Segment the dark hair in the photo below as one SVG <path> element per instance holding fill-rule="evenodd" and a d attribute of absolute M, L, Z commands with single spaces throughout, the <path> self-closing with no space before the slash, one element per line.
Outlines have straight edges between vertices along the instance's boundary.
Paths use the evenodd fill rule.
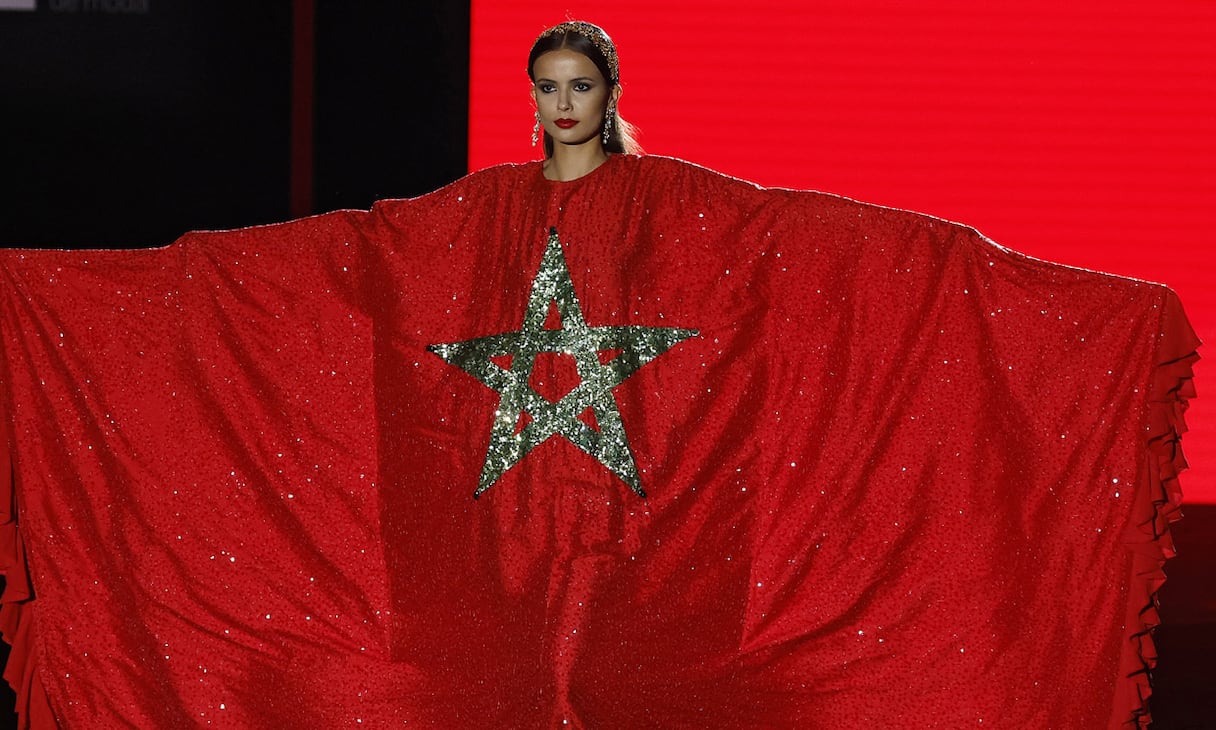
<path fill-rule="evenodd" d="M 620 82 L 605 54 L 590 37 L 563 24 L 542 34 L 535 42 L 528 57 L 528 74 L 530 79 L 535 81 L 534 66 L 537 59 L 545 53 L 562 49 L 567 49 L 581 54 L 590 59 L 611 87 L 618 86 Z M 614 107 L 612 126 L 607 143 L 603 145 L 606 152 L 615 153 L 641 153 L 641 148 L 636 141 L 636 129 L 621 117 Z M 578 23 L 580 27 L 600 35 L 600 42 L 615 54 L 615 48 L 607 34 L 597 26 L 586 23 Z M 543 145 L 545 157 L 552 157 L 555 143 L 546 130 L 543 134 Z"/>

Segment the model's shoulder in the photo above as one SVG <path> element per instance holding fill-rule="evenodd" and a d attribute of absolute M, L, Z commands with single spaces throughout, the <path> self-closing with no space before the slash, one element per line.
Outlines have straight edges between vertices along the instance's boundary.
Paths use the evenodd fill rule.
<path fill-rule="evenodd" d="M 722 174 L 704 166 L 675 157 L 653 154 L 643 155 L 622 155 L 627 164 L 635 165 L 639 169 L 649 171 L 661 171 L 673 173 L 720 175 Z"/>
<path fill-rule="evenodd" d="M 708 167 L 679 158 L 661 155 L 646 154 L 644 155 L 620 155 L 625 160 L 621 168 L 633 170 L 640 177 L 665 180 L 669 183 L 681 182 L 682 184 L 739 187 L 757 191 L 762 187 L 749 181 L 720 172 Z"/>
<path fill-rule="evenodd" d="M 502 189 L 514 190 L 521 181 L 537 174 L 538 161 L 528 163 L 507 163 L 491 166 L 465 175 L 430 192 L 414 197 L 379 200 L 373 208 L 378 210 L 391 209 L 423 203 L 441 203 L 450 199 L 463 200 L 469 198 L 475 198 L 494 193 Z"/>
<path fill-rule="evenodd" d="M 541 164 L 538 160 L 524 162 L 510 162 L 493 165 L 470 173 L 461 179 L 466 180 L 497 179 L 508 178 L 512 179 L 521 177 L 530 176 L 536 173 Z"/>
<path fill-rule="evenodd" d="M 505 184 L 513 185 L 525 179 L 529 179 L 537 175 L 540 163 L 536 161 L 522 163 L 503 163 L 484 168 L 470 173 L 458 179 L 446 187 L 453 188 L 473 188 Z"/>

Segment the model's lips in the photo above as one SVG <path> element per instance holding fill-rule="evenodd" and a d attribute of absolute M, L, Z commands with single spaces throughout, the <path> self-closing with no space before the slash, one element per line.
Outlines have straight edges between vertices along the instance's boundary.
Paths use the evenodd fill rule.
<path fill-rule="evenodd" d="M 569 129 L 578 124 L 577 120 L 564 118 L 555 120 L 555 125 L 563 129 Z"/>

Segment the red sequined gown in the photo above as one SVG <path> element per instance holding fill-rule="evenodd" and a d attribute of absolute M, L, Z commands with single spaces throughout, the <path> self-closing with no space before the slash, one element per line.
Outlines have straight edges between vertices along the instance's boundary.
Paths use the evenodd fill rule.
<path fill-rule="evenodd" d="M 12 468 L 0 552 L 8 577 L 2 617 L 24 721 L 36 727 L 877 727 L 1112 728 L 1145 723 L 1152 601 L 1170 545 L 1166 525 L 1177 503 L 1178 440 L 1196 342 L 1173 294 L 1161 286 L 1041 262 L 1007 250 L 954 223 L 817 193 L 768 190 L 668 158 L 617 156 L 576 182 L 545 181 L 537 163 L 489 168 L 426 196 L 267 227 L 190 235 L 158 251 L 0 252 L 1 406 Z"/>

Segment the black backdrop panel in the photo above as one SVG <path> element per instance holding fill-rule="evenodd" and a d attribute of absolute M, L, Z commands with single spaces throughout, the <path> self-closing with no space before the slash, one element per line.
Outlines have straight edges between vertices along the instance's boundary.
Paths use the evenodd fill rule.
<path fill-rule="evenodd" d="M 463 175 L 467 168 L 469 45 L 469 4 L 465 2 L 345 2 L 338 0 L 318 0 L 316 44 L 317 49 L 316 204 L 318 210 L 367 207 L 376 199 L 412 196 L 427 192 Z"/>
<path fill-rule="evenodd" d="M 166 244 L 188 228 L 237 226 L 285 217 L 287 204 L 291 8 L 289 3 L 212 2 L 41 0 L 35 13 L 0 12 L 0 97 L 4 108 L 0 120 L 0 198 L 3 202 L 2 243 L 11 246 L 141 246 Z"/>
<path fill-rule="evenodd" d="M 295 1 L 249 2 L 242 0 L 38 0 L 33 12 L 0 11 L 0 245 L 44 247 L 130 247 L 162 245 L 193 228 L 229 228 L 290 218 L 292 24 Z M 463 174 L 467 156 L 468 5 L 460 2 L 341 2 L 321 0 L 316 3 L 315 210 L 367 205 L 378 197 L 416 195 Z"/>

